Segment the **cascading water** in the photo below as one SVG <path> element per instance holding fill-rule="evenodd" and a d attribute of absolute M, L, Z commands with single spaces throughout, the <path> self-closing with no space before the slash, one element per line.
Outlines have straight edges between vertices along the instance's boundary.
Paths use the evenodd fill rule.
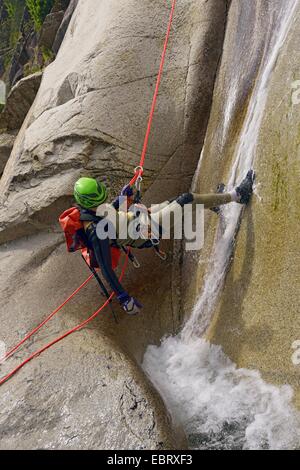
<path fill-rule="evenodd" d="M 236 448 L 255 449 L 267 448 L 274 449 L 300 448 L 300 415 L 291 405 L 292 391 L 290 387 L 276 387 L 265 383 L 257 372 L 237 368 L 224 354 L 220 347 L 211 345 L 201 337 L 209 325 L 219 293 L 222 288 L 232 252 L 235 237 L 242 213 L 242 207 L 233 203 L 224 208 L 222 218 L 222 226 L 218 228 L 212 256 L 212 262 L 205 277 L 203 288 L 190 317 L 178 336 L 165 338 L 159 347 L 149 346 L 144 357 L 143 367 L 164 399 L 175 421 L 183 425 L 189 438 L 190 446 L 194 448 L 232 449 Z M 281 49 L 289 32 L 299 0 L 287 0 L 282 6 L 276 17 L 274 27 L 265 47 L 265 52 L 244 122 L 227 186 L 231 189 L 255 163 L 256 148 L 268 94 L 268 84 Z M 232 97 L 228 96 L 225 113 L 228 117 L 232 106 Z M 233 93 L 236 94 L 236 82 L 233 87 Z"/>

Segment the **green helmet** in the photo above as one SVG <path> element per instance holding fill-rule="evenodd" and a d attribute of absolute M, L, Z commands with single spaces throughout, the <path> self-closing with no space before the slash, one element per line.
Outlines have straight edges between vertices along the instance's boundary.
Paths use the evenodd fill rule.
<path fill-rule="evenodd" d="M 83 177 L 78 180 L 75 184 L 74 189 L 74 196 L 77 203 L 81 206 L 88 209 L 97 207 L 103 203 L 107 200 L 107 190 L 105 185 L 92 178 Z"/>

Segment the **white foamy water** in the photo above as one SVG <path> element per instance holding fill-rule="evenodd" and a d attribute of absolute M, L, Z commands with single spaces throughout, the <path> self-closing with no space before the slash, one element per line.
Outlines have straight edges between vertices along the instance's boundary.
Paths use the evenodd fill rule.
<path fill-rule="evenodd" d="M 149 347 L 144 359 L 143 367 L 162 396 L 175 422 L 184 427 L 191 448 L 202 449 L 300 449 L 300 414 L 291 406 L 292 390 L 289 386 L 278 387 L 265 383 L 258 372 L 237 368 L 224 354 L 221 348 L 210 344 L 205 340 L 195 338 L 186 342 L 179 336 L 166 338 L 159 347 L 153 346 Z"/>
<path fill-rule="evenodd" d="M 227 358 L 219 347 L 210 345 L 201 338 L 210 323 L 215 305 L 223 285 L 233 249 L 235 236 L 241 219 L 242 207 L 236 204 L 225 206 L 223 213 L 222 224 L 217 231 L 212 257 L 204 281 L 202 290 L 189 319 L 178 336 L 165 338 L 159 347 L 149 346 L 144 357 L 143 367 L 161 394 L 174 419 L 183 426 L 188 436 L 191 447 L 201 449 L 235 449 L 289 449 L 300 448 L 300 415 L 292 406 L 292 390 L 289 386 L 277 387 L 265 383 L 257 372 L 238 368 Z M 286 39 L 298 5 L 298 0 L 288 0 L 282 4 L 281 11 L 277 12 L 277 17 L 272 34 L 266 48 L 264 59 L 249 105 L 228 182 L 228 188 L 233 188 L 255 163 L 256 148 L 268 95 L 268 84 L 281 49 Z M 232 107 L 232 96 L 228 96 L 225 108 Z M 228 109 L 225 113 L 226 117 L 232 110 Z"/>

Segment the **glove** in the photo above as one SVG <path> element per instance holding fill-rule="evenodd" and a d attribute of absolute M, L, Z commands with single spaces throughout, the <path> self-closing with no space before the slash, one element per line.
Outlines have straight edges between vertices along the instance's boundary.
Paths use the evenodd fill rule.
<path fill-rule="evenodd" d="M 119 295 L 118 297 L 118 301 L 119 300 L 122 307 L 125 312 L 130 315 L 135 315 L 139 314 L 142 307 L 142 306 L 134 297 L 130 297 L 127 293 Z"/>
<path fill-rule="evenodd" d="M 133 190 L 132 188 L 129 184 L 125 186 L 124 186 L 120 194 L 122 196 L 132 197 L 134 193 L 133 194 Z"/>

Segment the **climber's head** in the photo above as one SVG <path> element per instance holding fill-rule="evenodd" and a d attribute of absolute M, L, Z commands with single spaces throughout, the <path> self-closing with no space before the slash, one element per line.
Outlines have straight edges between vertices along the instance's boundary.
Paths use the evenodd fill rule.
<path fill-rule="evenodd" d="M 95 179 L 86 177 L 82 177 L 75 183 L 74 190 L 74 196 L 77 203 L 84 208 L 88 209 L 95 208 L 100 205 L 104 203 L 107 199 L 108 195 L 106 186 Z"/>

